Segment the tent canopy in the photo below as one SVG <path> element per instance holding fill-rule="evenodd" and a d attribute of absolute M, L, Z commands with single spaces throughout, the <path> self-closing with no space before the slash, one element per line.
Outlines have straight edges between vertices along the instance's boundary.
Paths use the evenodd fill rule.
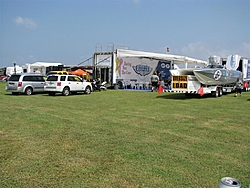
<path fill-rule="evenodd" d="M 131 57 L 146 58 L 159 60 L 174 61 L 175 64 L 182 64 L 186 63 L 190 64 L 201 65 L 203 66 L 207 65 L 207 62 L 202 60 L 192 58 L 184 56 L 175 55 L 167 54 L 155 53 L 149 52 L 137 51 L 121 49 L 117 49 L 117 57 Z"/>
<path fill-rule="evenodd" d="M 36 62 L 32 64 L 29 65 L 34 66 L 40 67 L 44 66 L 45 67 L 54 66 L 63 65 L 60 63 L 46 62 Z"/>
<path fill-rule="evenodd" d="M 88 74 L 87 73 L 87 72 L 81 69 L 76 69 L 78 70 L 72 71 L 68 74 L 76 75 L 80 76 Z"/>

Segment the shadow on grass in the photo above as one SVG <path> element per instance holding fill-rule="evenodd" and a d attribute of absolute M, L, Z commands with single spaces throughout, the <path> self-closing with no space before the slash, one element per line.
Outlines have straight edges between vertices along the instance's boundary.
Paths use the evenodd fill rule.
<path fill-rule="evenodd" d="M 13 93 L 15 94 L 11 93 L 7 93 L 3 95 L 10 96 L 26 96 L 39 95 L 43 95 L 46 93 L 42 92 L 36 92 L 34 93 L 30 94 L 32 95 L 27 95 L 24 93 Z"/>
<path fill-rule="evenodd" d="M 171 93 L 166 95 L 162 94 L 156 97 L 159 98 L 166 99 L 181 100 L 197 99 L 201 99 L 208 98 L 212 97 L 212 96 L 208 94 L 201 96 L 197 94 L 189 94 L 187 95 L 183 93 Z"/>
<path fill-rule="evenodd" d="M 20 96 L 25 96 L 29 97 L 30 96 L 39 95 L 47 97 L 55 97 L 55 96 L 57 97 L 61 96 L 62 97 L 67 97 L 81 95 L 89 95 L 84 93 L 84 92 L 76 92 L 78 93 L 74 93 L 67 96 L 65 96 L 60 93 L 55 93 L 55 95 L 51 95 L 51 96 L 49 94 L 45 93 L 32 93 L 32 95 L 27 95 L 23 93 L 16 94 L 8 93 L 4 95 L 8 96 L 12 96 L 14 97 L 17 96 L 15 97 Z"/>

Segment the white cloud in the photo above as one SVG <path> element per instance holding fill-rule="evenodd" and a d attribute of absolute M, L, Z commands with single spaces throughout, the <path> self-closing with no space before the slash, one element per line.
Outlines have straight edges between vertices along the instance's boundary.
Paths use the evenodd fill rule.
<path fill-rule="evenodd" d="M 215 55 L 206 45 L 200 42 L 196 42 L 198 43 L 191 43 L 186 46 L 183 47 L 179 49 L 171 49 L 171 46 L 170 49 L 170 54 L 176 54 L 178 55 L 190 57 L 203 60 L 207 60 L 210 55 Z"/>
<path fill-rule="evenodd" d="M 221 57 L 224 58 L 228 57 L 228 56 L 233 54 L 237 54 L 243 57 L 250 58 L 250 43 L 243 43 L 238 46 L 231 46 L 227 48 L 225 48 L 221 46 L 213 44 L 211 45 L 207 45 L 201 42 L 197 42 L 195 43 L 191 43 L 179 49 L 171 49 L 171 46 L 170 49 L 170 54 L 174 54 L 181 55 L 185 56 L 199 59 L 204 60 L 208 60 L 209 56 L 216 55 Z"/>
<path fill-rule="evenodd" d="M 14 21 L 16 25 L 20 26 L 24 26 L 30 29 L 35 29 L 37 27 L 37 23 L 31 19 L 27 18 L 23 18 L 19 16 L 20 17 L 15 18 Z"/>
<path fill-rule="evenodd" d="M 37 58 L 33 55 L 29 55 L 28 60 L 30 61 L 28 62 L 33 62 L 37 61 Z"/>
<path fill-rule="evenodd" d="M 243 43 L 240 47 L 240 51 L 242 54 L 239 53 L 239 55 L 244 56 L 242 57 L 250 58 L 250 43 Z"/>
<path fill-rule="evenodd" d="M 133 0 L 134 3 L 138 5 L 139 3 L 140 5 L 141 0 Z"/>

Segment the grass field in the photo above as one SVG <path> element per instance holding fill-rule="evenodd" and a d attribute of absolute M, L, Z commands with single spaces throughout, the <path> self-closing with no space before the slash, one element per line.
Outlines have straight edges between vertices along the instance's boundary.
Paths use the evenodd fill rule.
<path fill-rule="evenodd" d="M 250 178 L 250 92 L 245 92 L 242 97 L 234 98 L 232 93 L 219 98 L 205 97 L 186 97 L 182 94 L 174 93 L 164 93 L 160 94 L 147 92 L 111 90 L 93 93 L 89 95 L 79 94 L 65 97 L 59 95 L 54 97 L 43 94 L 37 94 L 30 96 L 21 95 L 15 96 L 5 92 L 5 83 L 0 83 L 0 104 L 1 110 L 0 133 L 0 187 L 101 187 L 105 188 L 112 187 L 145 187 L 150 188 L 169 187 L 205 187 L 217 187 L 222 177 L 233 177 L 240 180 L 244 188 L 249 186 Z"/>

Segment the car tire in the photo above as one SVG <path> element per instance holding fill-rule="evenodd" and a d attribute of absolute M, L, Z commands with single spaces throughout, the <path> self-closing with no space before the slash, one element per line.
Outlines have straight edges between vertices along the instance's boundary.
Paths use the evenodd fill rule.
<path fill-rule="evenodd" d="M 33 91 L 34 90 L 30 87 L 29 87 L 25 89 L 25 94 L 28 95 L 32 95 Z"/>
<path fill-rule="evenodd" d="M 86 94 L 90 94 L 91 93 L 91 89 L 90 86 L 86 86 L 85 93 Z"/>
<path fill-rule="evenodd" d="M 63 87 L 62 95 L 64 96 L 68 96 L 70 94 L 70 90 L 69 87 L 65 87 L 64 89 Z"/>
<path fill-rule="evenodd" d="M 69 87 L 65 87 L 62 92 L 63 97 L 64 96 L 68 96 L 70 94 L 70 90 Z"/>

